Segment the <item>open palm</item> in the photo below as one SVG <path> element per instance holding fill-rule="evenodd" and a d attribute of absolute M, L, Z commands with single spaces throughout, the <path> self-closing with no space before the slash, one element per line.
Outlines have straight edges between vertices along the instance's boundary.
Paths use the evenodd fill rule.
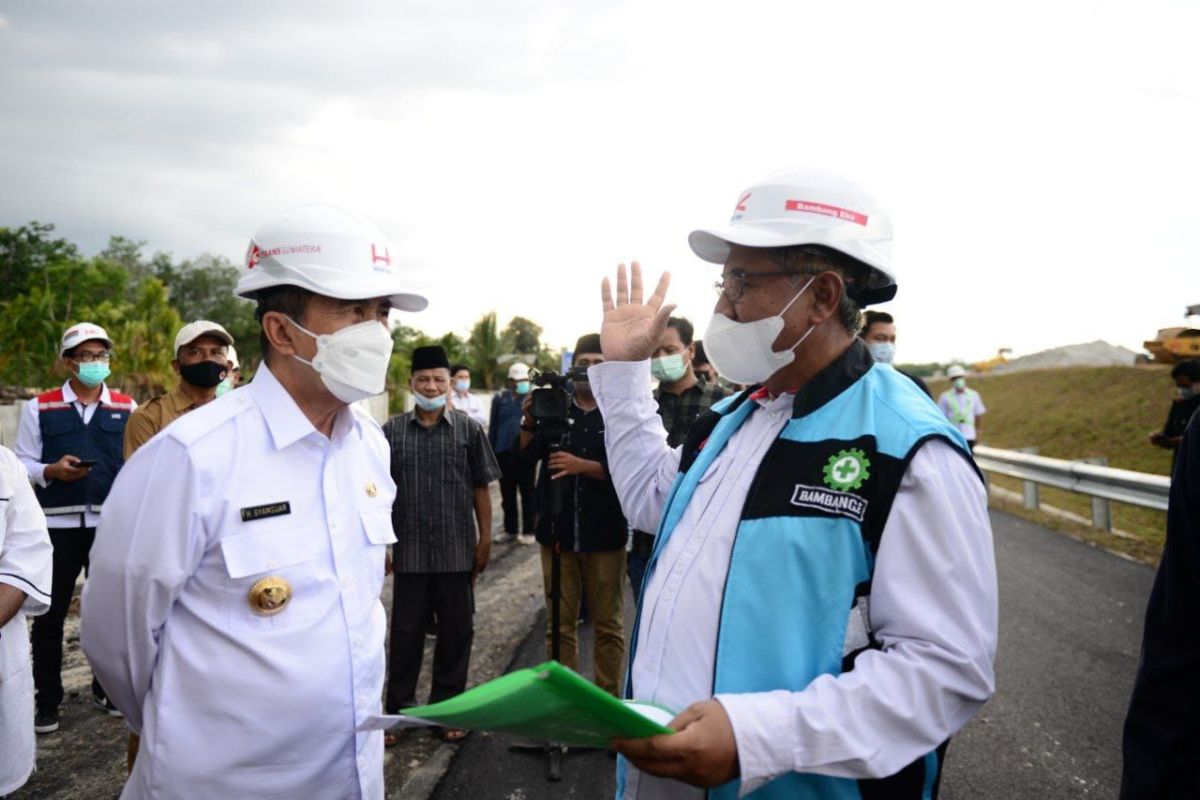
<path fill-rule="evenodd" d="M 652 295 L 644 304 L 641 266 L 635 261 L 630 264 L 630 275 L 628 281 L 624 264 L 618 265 L 615 300 L 612 294 L 609 280 L 606 276 L 602 282 L 603 321 L 600 334 L 603 353 L 607 361 L 638 361 L 648 359 L 656 348 L 667 326 L 668 319 L 675 305 L 664 305 L 666 291 L 670 281 L 669 273 L 663 273 Z"/>

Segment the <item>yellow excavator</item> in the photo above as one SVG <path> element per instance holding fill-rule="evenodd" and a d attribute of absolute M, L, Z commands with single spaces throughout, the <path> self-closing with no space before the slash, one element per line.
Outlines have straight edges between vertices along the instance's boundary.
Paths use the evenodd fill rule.
<path fill-rule="evenodd" d="M 1174 364 L 1187 360 L 1200 357 L 1200 327 L 1171 327 L 1159 330 L 1156 338 L 1143 343 L 1144 348 L 1151 354 L 1153 363 Z M 1186 307 L 1185 318 L 1190 322 L 1192 317 L 1200 317 L 1200 304 Z"/>
<path fill-rule="evenodd" d="M 1012 352 L 1011 348 L 999 348 L 996 356 L 990 359 L 971 364 L 972 371 L 979 373 L 986 373 L 995 367 L 1008 362 L 1010 356 Z"/>

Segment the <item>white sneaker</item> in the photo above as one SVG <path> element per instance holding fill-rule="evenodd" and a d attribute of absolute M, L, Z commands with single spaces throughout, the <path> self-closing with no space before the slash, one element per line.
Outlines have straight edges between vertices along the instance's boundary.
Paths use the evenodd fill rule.
<path fill-rule="evenodd" d="M 526 545 L 531 545 L 536 543 L 535 535 L 522 533 L 517 536 L 517 540 L 519 544 Z"/>

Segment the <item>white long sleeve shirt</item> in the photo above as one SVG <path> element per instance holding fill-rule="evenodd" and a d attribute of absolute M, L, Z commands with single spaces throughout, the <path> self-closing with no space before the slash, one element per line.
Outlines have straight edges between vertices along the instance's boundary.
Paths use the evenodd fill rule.
<path fill-rule="evenodd" d="M 83 597 L 82 645 L 97 676 L 134 731 L 142 734 L 141 749 L 122 798 L 383 798 L 382 733 L 356 733 L 357 726 L 380 711 L 384 666 L 385 615 L 380 601 L 386 546 L 394 541 L 390 514 L 396 487 L 390 477 L 388 448 L 378 425 L 348 408 L 338 414 L 331 438 L 317 431 L 264 363 L 251 384 L 183 416 L 138 450 L 121 471 L 105 504 Z M 269 576 L 285 579 L 293 591 L 290 602 L 273 617 L 256 614 L 249 599 L 256 582 Z"/>
<path fill-rule="evenodd" d="M 51 481 L 44 476 L 46 464 L 42 462 L 43 444 L 39 419 L 38 399 L 35 397 L 26 402 L 21 410 L 14 450 L 25 470 L 31 483 L 45 488 Z M 68 379 L 62 387 L 64 401 L 71 404 L 80 415 L 84 425 L 88 425 L 100 404 L 111 403 L 111 394 L 107 384 L 103 385 L 97 402 L 85 405 L 78 397 Z M 47 518 L 47 527 L 57 529 L 81 527 L 80 515 L 72 513 L 63 515 L 52 515 Z M 100 513 L 89 510 L 83 514 L 82 527 L 94 528 L 99 525 Z M 132 404 L 131 412 L 138 407 L 135 400 Z"/>
<path fill-rule="evenodd" d="M 52 571 L 52 550 L 44 516 L 28 480 L 24 467 L 10 450 L 0 446 L 0 584 L 7 584 L 25 593 L 25 600 L 16 615 L 0 628 L 0 796 L 9 794 L 25 783 L 35 766 L 35 736 L 33 728 L 34 692 L 30 660 L 30 644 L 26 618 L 44 613 L 49 608 Z"/>
<path fill-rule="evenodd" d="M 997 596 L 994 557 L 984 489 L 968 464 L 945 443 L 934 439 L 917 451 L 902 480 L 883 533 L 869 599 L 869 626 L 883 648 L 860 653 L 851 672 L 819 677 L 803 690 L 718 695 L 729 716 L 737 742 L 743 795 L 790 771 L 856 778 L 887 777 L 934 748 L 964 725 L 992 693 L 997 623 Z M 750 485 L 767 449 L 791 417 L 794 394 L 761 401 L 704 475 L 646 585 L 631 677 L 635 696 L 679 711 L 710 696 L 722 593 L 735 534 Z M 591 386 L 605 420 L 609 467 L 629 523 L 640 530 L 656 530 L 679 466 L 680 451 L 670 449 L 652 397 L 649 362 L 610 362 L 588 369 Z M 704 792 L 681 783 L 643 774 L 630 768 L 626 798 L 701 798 Z"/>
<path fill-rule="evenodd" d="M 456 409 L 462 411 L 482 425 L 486 431 L 489 424 L 489 411 L 485 407 L 482 399 L 477 395 L 469 392 L 460 394 L 457 390 L 452 390 L 450 397 L 451 406 Z"/>

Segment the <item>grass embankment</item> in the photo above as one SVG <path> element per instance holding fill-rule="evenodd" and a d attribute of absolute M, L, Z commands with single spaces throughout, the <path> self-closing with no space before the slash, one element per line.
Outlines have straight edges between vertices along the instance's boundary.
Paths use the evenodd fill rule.
<path fill-rule="evenodd" d="M 1163 428 L 1173 391 L 1169 367 L 1155 365 L 1125 367 L 1079 367 L 1032 371 L 968 378 L 968 385 L 979 391 L 988 410 L 983 420 L 981 444 L 1006 449 L 1038 447 L 1038 454 L 1063 460 L 1105 456 L 1109 466 L 1162 475 L 1170 473 L 1171 452 L 1148 444 L 1148 433 Z M 1136 535 L 1134 540 L 1107 534 L 1042 514 L 1032 515 L 1041 523 L 1154 564 L 1160 556 L 1165 530 L 1165 513 L 1116 503 L 1111 504 L 1113 527 Z M 1088 496 L 1042 487 L 1040 502 L 1090 518 L 1091 508 Z M 997 486 L 1020 492 L 1022 482 L 1001 476 L 991 476 Z M 950 387 L 947 380 L 928 381 L 935 397 Z M 1008 510 L 1022 511 L 1020 506 L 1003 505 Z"/>

